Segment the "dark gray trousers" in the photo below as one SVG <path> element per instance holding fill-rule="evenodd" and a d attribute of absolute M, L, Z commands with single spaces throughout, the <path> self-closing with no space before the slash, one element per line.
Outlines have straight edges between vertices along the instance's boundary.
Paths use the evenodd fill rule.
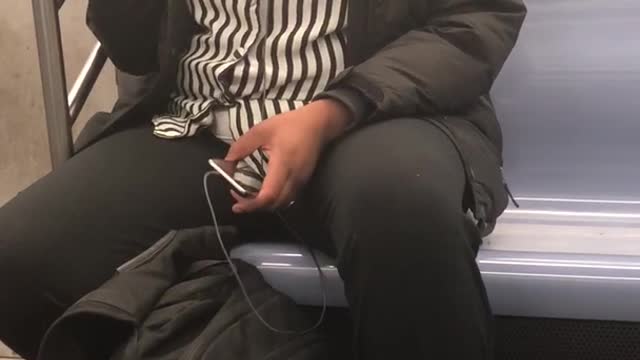
<path fill-rule="evenodd" d="M 414 119 L 396 119 L 362 128 L 336 142 L 324 155 L 297 211 L 312 222 L 314 242 L 337 256 L 353 318 L 355 359 L 403 359 L 490 359 L 492 351 L 491 314 L 475 259 L 474 247 L 480 242 L 480 235 L 466 217 L 462 207 L 466 180 L 459 156 L 449 139 L 430 122 Z M 121 131 L 100 141 L 78 154 L 59 169 L 39 180 L 0 209 L 0 339 L 28 359 L 34 359 L 44 331 L 68 306 L 112 276 L 115 268 L 144 250 L 170 230 L 211 224 L 202 186 L 202 176 L 208 169 L 207 158 L 224 156 L 227 146 L 206 134 L 183 140 L 171 141 L 154 138 L 150 125 Z M 215 207 L 222 223 L 231 224 L 257 232 L 272 228 L 270 215 L 236 217 L 232 214 L 228 189 L 218 178 L 210 186 Z"/>

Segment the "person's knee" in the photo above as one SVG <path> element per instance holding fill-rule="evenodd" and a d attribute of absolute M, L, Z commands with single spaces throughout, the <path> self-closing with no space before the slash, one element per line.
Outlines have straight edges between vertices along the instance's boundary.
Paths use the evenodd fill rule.
<path fill-rule="evenodd" d="M 392 245 L 398 241 L 404 244 L 399 250 L 403 251 L 409 247 L 428 248 L 441 246 L 440 242 L 455 236 L 459 233 L 463 218 L 462 205 L 453 202 L 447 192 L 429 183 L 422 183 L 414 179 L 406 180 L 400 185 L 376 179 L 352 195 L 351 200 L 354 210 L 351 218 L 353 229 L 372 229 L 371 234 L 384 234 L 394 238 L 372 240 Z M 383 236 L 372 236 L 376 239 Z"/>
<path fill-rule="evenodd" d="M 330 197 L 335 197 L 341 206 L 369 204 L 373 202 L 382 203 L 384 208 L 416 206 L 424 212 L 448 203 L 462 208 L 462 199 L 466 182 L 464 168 L 457 151 L 450 139 L 433 124 L 417 119 L 396 119 L 363 128 L 341 140 L 330 152 L 317 173 L 325 185 L 320 189 Z M 430 206 L 423 206 L 424 202 L 429 202 Z"/>
<path fill-rule="evenodd" d="M 460 259 L 466 260 L 473 255 L 466 235 L 462 207 L 452 203 L 447 194 L 437 187 L 414 179 L 405 181 L 399 186 L 393 186 L 392 182 L 377 179 L 372 181 L 364 182 L 361 189 L 350 195 L 351 210 L 348 216 L 347 232 L 342 235 L 348 236 L 340 253 L 340 263 L 346 275 L 355 266 L 357 271 L 371 274 L 378 273 L 378 278 L 413 277 L 433 276 L 447 271 Z"/>
<path fill-rule="evenodd" d="M 34 251 L 33 247 L 37 224 L 32 224 L 28 229 L 23 222 L 27 220 L 26 214 L 16 214 L 13 206 L 0 208 L 0 228 L 2 232 L 0 236 L 0 295 L 0 340 L 26 358 L 34 358 L 37 350 L 38 341 L 49 323 L 54 320 L 55 315 L 49 314 L 59 314 L 61 310 L 51 299 L 43 297 L 42 277 L 47 275 L 41 264 L 52 254 L 45 249 Z"/>
<path fill-rule="evenodd" d="M 463 167 L 455 148 L 449 139 L 433 125 L 420 120 L 400 119 L 361 129 L 337 146 L 322 175 L 330 185 L 327 190 L 332 217 L 332 235 L 337 243 L 340 266 L 344 277 L 360 277 L 354 273 L 378 274 L 379 278 L 393 276 L 423 276 L 447 271 L 460 259 L 467 261 L 473 256 L 465 223 L 465 215 L 463 209 L 463 197 L 466 182 Z"/>
<path fill-rule="evenodd" d="M 35 241 L 34 236 L 37 232 L 38 228 L 37 220 L 30 218 L 28 214 L 18 210 L 20 208 L 13 203 L 20 200 L 17 198 L 0 208 L 0 229 L 2 229 L 0 236 L 0 292 L 5 293 L 5 291 L 15 291 L 32 283 L 38 278 L 37 269 L 41 268 L 40 263 L 45 260 L 47 249 L 33 249 L 33 245 Z M 3 297 L 5 300 L 9 297 Z"/>
<path fill-rule="evenodd" d="M 351 223 L 343 225 L 354 229 L 379 228 L 381 233 L 403 232 L 417 237 L 432 234 L 449 234 L 459 226 L 463 209 L 463 197 L 466 182 L 463 167 L 452 143 L 434 125 L 411 119 L 401 119 L 364 130 L 362 134 L 355 134 L 351 142 L 339 151 L 333 163 L 337 164 L 330 174 L 333 183 L 329 196 L 333 197 L 334 207 Z M 381 139 L 395 138 L 391 146 L 373 146 Z"/>

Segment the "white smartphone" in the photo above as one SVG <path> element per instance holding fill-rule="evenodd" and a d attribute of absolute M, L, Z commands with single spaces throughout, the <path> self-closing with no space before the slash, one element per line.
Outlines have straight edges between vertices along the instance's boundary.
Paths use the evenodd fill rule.
<path fill-rule="evenodd" d="M 226 180 L 235 192 L 244 197 L 251 197 L 255 196 L 255 193 L 246 189 L 233 178 L 236 168 L 236 162 L 227 161 L 220 159 L 209 159 L 209 165 L 221 176 Z"/>

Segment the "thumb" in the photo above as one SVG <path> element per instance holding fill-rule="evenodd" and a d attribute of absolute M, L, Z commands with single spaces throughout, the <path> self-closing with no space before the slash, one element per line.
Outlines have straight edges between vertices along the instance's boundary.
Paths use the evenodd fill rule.
<path fill-rule="evenodd" d="M 235 162 L 239 161 L 247 157 L 264 145 L 263 137 L 260 133 L 257 128 L 254 128 L 249 131 L 236 140 L 235 142 L 231 144 L 230 148 L 224 160 Z"/>

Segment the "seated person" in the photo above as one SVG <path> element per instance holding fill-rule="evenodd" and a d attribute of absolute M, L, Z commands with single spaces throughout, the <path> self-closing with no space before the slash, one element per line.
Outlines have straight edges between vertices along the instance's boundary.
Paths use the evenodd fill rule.
<path fill-rule="evenodd" d="M 77 143 L 78 154 L 55 171 L 36 182 L 0 209 L 0 339 L 27 359 L 35 359 L 43 333 L 72 303 L 107 280 L 118 266 L 143 251 L 170 230 L 212 224 L 201 183 L 210 158 L 224 158 L 248 168 L 237 180 L 260 191 L 250 200 L 231 195 L 222 180 L 210 184 L 220 223 L 250 228 L 271 221 L 271 211 L 296 203 L 289 210 L 311 220 L 315 242 L 336 256 L 353 319 L 354 359 L 393 359 L 400 347 L 409 359 L 492 359 L 492 316 L 475 258 L 482 236 L 490 232 L 508 200 L 501 177 L 501 133 L 488 94 L 519 33 L 526 10 L 520 0 L 275 0 L 266 2 L 251 0 L 90 0 L 88 22 L 117 68 L 134 75 L 154 74 L 153 83 L 134 101 L 121 101 L 111 114 L 95 117 L 84 130 Z"/>

